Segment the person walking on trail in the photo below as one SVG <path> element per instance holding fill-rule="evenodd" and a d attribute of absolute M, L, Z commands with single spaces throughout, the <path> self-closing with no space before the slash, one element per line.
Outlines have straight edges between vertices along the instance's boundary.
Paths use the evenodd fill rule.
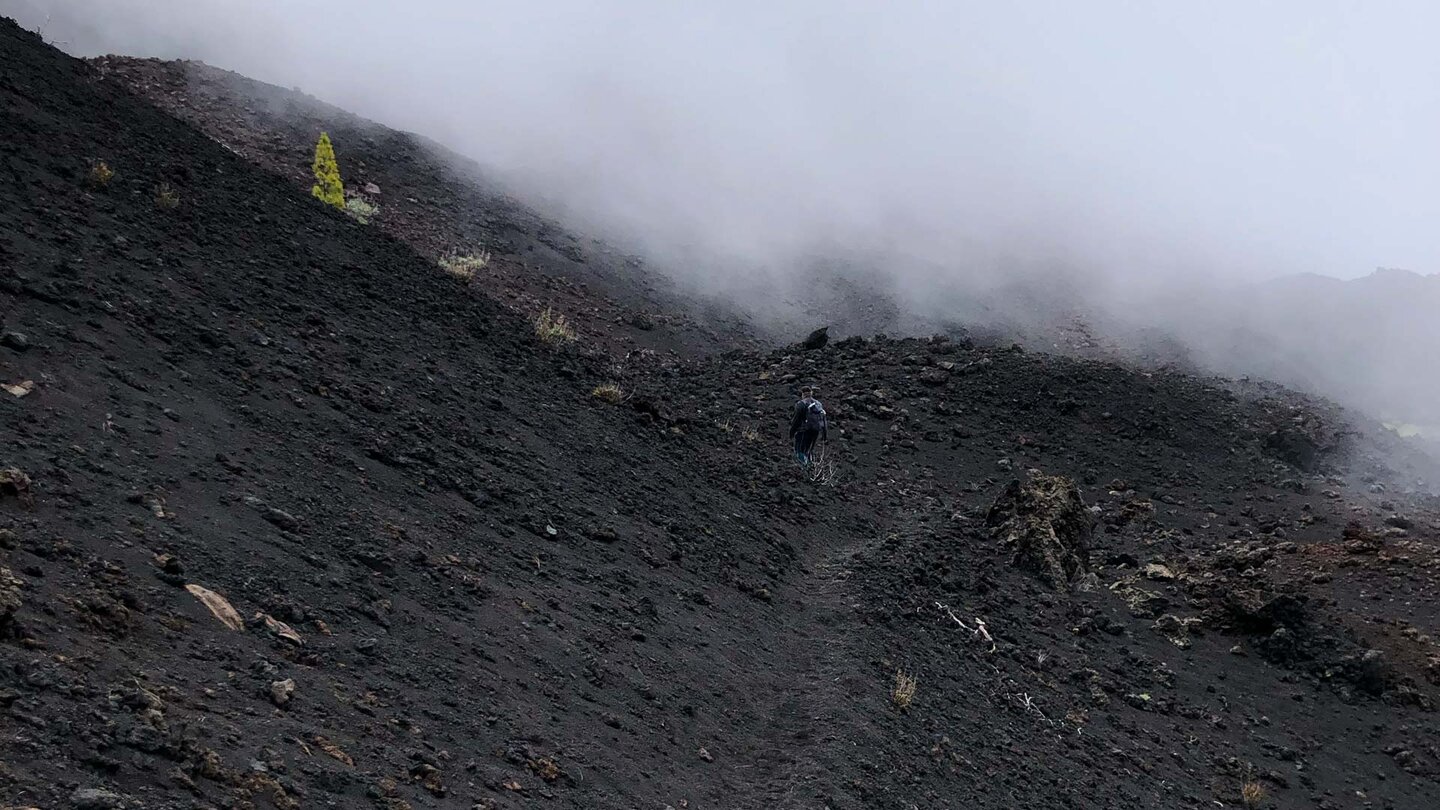
<path fill-rule="evenodd" d="M 793 405 L 790 435 L 793 441 L 795 460 L 803 465 L 810 464 L 811 453 L 817 441 L 825 438 L 827 430 L 827 415 L 821 402 L 815 398 L 815 389 L 809 385 L 801 389 L 801 399 Z"/>

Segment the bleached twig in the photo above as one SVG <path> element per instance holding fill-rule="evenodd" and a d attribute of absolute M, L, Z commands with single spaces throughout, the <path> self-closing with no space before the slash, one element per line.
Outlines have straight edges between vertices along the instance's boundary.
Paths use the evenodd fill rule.
<path fill-rule="evenodd" d="M 1003 687 L 991 690 L 991 697 L 1000 696 L 1027 713 L 1033 713 L 1049 726 L 1054 726 L 1062 724 L 1048 717 L 1040 708 L 1031 695 L 1027 692 L 1015 692 L 1003 691 Z M 976 616 L 973 627 L 964 621 L 947 605 L 937 601 L 934 606 L 962 629 L 971 634 L 972 638 L 979 638 L 990 645 L 988 652 L 995 652 L 997 647 L 983 620 Z M 1039 662 L 1043 663 L 1045 655 L 1042 651 Z M 1076 723 L 1076 734 L 1081 732 L 1080 726 Z M 1001 675 L 1000 671 L 992 666 L 997 676 Z M 1012 687 L 1017 686 L 1006 679 L 1008 685 Z"/>
<path fill-rule="evenodd" d="M 824 486 L 833 486 L 838 482 L 839 474 L 837 467 L 834 461 L 828 457 L 826 442 L 820 442 L 806 471 L 808 479 L 812 482 Z"/>
<path fill-rule="evenodd" d="M 942 611 L 961 628 L 971 634 L 972 638 L 977 637 L 990 645 L 989 652 L 995 652 L 997 647 L 992 637 L 989 633 L 983 620 L 978 617 L 974 619 L 975 624 L 973 628 L 960 619 L 950 607 L 937 601 L 935 606 Z"/>
<path fill-rule="evenodd" d="M 1035 714 L 1048 724 L 1053 726 L 1055 722 L 1049 719 L 1036 704 L 1031 696 L 1027 693 L 1014 693 L 1005 695 L 1007 698 L 1018 703 L 1020 708 Z"/>

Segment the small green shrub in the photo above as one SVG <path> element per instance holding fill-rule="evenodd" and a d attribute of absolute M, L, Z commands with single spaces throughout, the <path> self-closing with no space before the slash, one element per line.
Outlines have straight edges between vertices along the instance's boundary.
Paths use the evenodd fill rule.
<path fill-rule="evenodd" d="M 327 133 L 322 132 L 316 145 L 312 168 L 316 181 L 312 189 L 312 195 L 326 203 L 342 210 L 346 209 L 346 204 L 342 180 L 333 147 Z"/>
<path fill-rule="evenodd" d="M 345 212 L 361 224 L 368 224 L 370 219 L 377 215 L 380 209 L 378 205 L 372 203 L 357 194 L 346 199 Z"/>

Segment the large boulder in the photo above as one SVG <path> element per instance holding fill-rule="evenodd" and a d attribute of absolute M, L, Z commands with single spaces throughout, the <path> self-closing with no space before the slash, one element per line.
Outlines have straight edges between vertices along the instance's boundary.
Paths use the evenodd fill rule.
<path fill-rule="evenodd" d="M 799 345 L 804 350 L 815 350 L 824 348 L 828 341 L 828 326 L 824 326 L 812 331 Z"/>
<path fill-rule="evenodd" d="M 999 541 L 1012 552 L 1012 564 L 1033 574 L 1052 588 L 1063 589 L 1088 571 L 1088 547 L 1093 529 L 1093 518 L 1074 482 L 1067 478 L 1031 472 L 1028 481 L 1012 480 L 989 510 L 986 521 Z"/>

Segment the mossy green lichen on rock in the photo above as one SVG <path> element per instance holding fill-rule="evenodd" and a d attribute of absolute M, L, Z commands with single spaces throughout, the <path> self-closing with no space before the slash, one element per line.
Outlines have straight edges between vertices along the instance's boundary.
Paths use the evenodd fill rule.
<path fill-rule="evenodd" d="M 985 520 L 996 536 L 1012 553 L 1012 564 L 1034 574 L 1052 588 L 1065 589 L 1075 579 L 1088 571 L 1088 548 L 1093 528 L 1093 518 L 1074 482 L 1067 478 L 1031 472 L 1028 481 L 1012 480 L 990 509 Z"/>

